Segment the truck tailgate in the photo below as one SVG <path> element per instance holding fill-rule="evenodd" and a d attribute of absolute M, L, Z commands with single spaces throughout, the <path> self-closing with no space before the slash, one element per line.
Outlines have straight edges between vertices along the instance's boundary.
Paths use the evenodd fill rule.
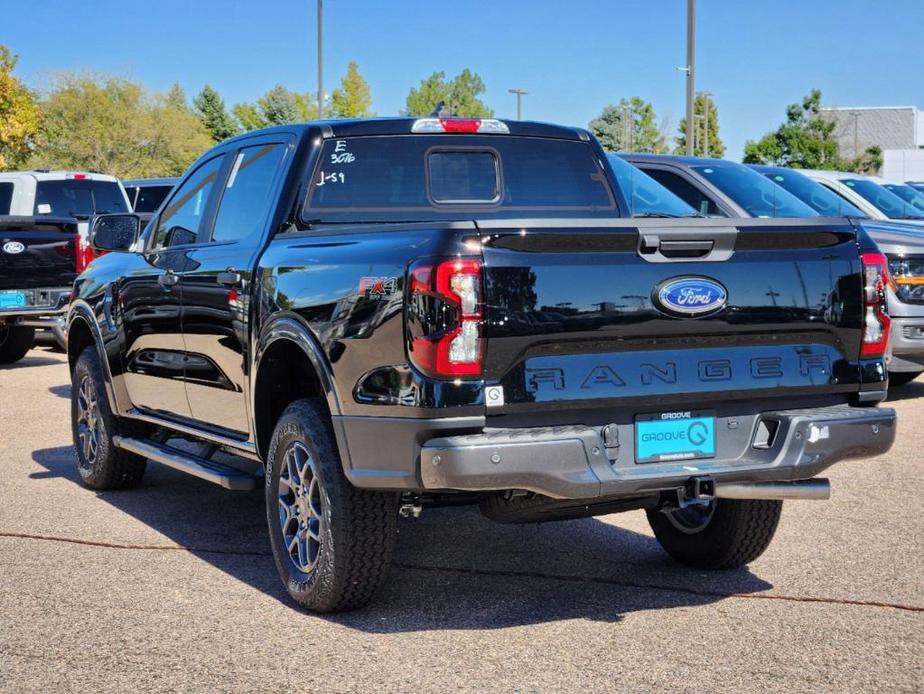
<path fill-rule="evenodd" d="M 76 277 L 76 261 L 78 224 L 75 219 L 65 218 L 4 216 L 0 218 L 0 290 L 17 290 L 44 287 L 59 287 L 70 286 Z"/>
<path fill-rule="evenodd" d="M 668 405 L 694 402 L 708 404 L 708 393 L 721 393 L 724 399 L 843 393 L 859 390 L 863 311 L 860 261 L 854 228 L 845 220 L 787 220 L 626 219 L 620 220 L 479 221 L 485 268 L 486 382 L 503 386 L 505 404 L 492 412 L 516 412 L 520 407 L 606 406 L 618 397 L 620 404 Z"/>

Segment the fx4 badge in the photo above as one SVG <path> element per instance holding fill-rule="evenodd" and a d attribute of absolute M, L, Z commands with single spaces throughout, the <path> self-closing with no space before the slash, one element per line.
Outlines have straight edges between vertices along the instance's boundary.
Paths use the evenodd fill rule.
<path fill-rule="evenodd" d="M 675 278 L 668 280 L 656 287 L 652 298 L 655 305 L 667 314 L 682 317 L 696 317 L 713 313 L 725 306 L 727 299 L 726 289 L 716 281 L 703 277 L 695 277 L 691 276 Z"/>
<path fill-rule="evenodd" d="M 397 287 L 397 277 L 361 277 L 359 281 L 359 294 L 363 297 L 376 300 L 390 297 L 395 294 Z"/>

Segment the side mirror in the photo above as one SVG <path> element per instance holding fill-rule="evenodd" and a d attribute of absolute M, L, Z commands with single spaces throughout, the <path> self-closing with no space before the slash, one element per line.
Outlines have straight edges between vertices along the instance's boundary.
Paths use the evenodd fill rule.
<path fill-rule="evenodd" d="M 140 217 L 135 214 L 107 214 L 97 216 L 93 221 L 90 237 L 90 244 L 96 251 L 128 251 L 138 237 L 140 229 Z"/>

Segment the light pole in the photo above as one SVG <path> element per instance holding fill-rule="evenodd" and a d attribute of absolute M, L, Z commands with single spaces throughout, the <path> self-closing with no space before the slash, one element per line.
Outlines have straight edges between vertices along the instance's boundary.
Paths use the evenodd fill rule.
<path fill-rule="evenodd" d="M 520 88 L 512 88 L 507 90 L 508 92 L 516 95 L 516 106 L 517 120 L 522 120 L 521 97 L 528 94 L 527 91 Z"/>
<path fill-rule="evenodd" d="M 317 54 L 318 76 L 318 89 L 317 94 L 318 116 L 319 120 L 323 119 L 323 54 L 322 45 L 323 33 L 322 29 L 323 21 L 323 0 L 317 0 Z"/>
<path fill-rule="evenodd" d="M 695 58 L 695 0 L 687 0 L 687 52 L 686 79 L 686 145 L 687 155 L 693 156 L 694 118 Z"/>
<path fill-rule="evenodd" d="M 627 145 L 625 149 L 628 153 L 633 151 L 633 145 L 634 123 L 632 108 L 628 105 L 623 107 L 623 116 L 625 125 L 626 143 Z"/>
<path fill-rule="evenodd" d="M 694 114 L 694 121 L 697 123 L 702 123 L 703 125 L 704 135 L 705 133 L 705 116 L 702 114 Z M 704 155 L 702 156 L 707 156 L 708 148 L 708 143 L 704 147 Z M 694 128 L 694 133 L 698 138 L 699 131 Z M 695 153 L 695 146 L 696 142 L 694 139 L 694 155 Z M 704 143 L 708 141 L 704 136 Z"/>

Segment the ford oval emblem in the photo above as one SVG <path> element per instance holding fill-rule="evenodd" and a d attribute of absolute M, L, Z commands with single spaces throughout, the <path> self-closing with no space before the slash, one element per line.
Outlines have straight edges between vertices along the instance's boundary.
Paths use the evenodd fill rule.
<path fill-rule="evenodd" d="M 713 313 L 725 306 L 727 299 L 727 290 L 716 281 L 703 277 L 681 277 L 668 280 L 657 287 L 653 297 L 657 306 L 670 315 L 694 317 Z"/>
<path fill-rule="evenodd" d="M 25 245 L 23 243 L 16 241 L 10 241 L 3 244 L 2 249 L 4 253 L 11 254 L 18 254 L 22 253 L 25 249 Z"/>

